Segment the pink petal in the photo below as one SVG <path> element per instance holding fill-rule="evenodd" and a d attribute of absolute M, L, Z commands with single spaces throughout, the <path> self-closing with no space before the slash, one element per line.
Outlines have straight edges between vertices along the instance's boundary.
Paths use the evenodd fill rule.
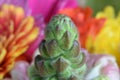
<path fill-rule="evenodd" d="M 70 7 L 69 8 L 78 6 L 77 5 L 77 0 L 29 0 L 29 5 L 32 10 L 32 14 L 35 15 L 41 14 L 42 15 L 45 17 L 45 21 L 49 21 L 49 19 L 50 19 L 52 15 L 56 14 L 60 9 L 66 8 Z"/>
<path fill-rule="evenodd" d="M 83 50 L 82 50 L 85 54 L 87 58 L 87 67 L 88 67 L 86 75 L 86 80 L 91 80 L 92 78 L 92 80 L 97 77 L 101 75 L 103 75 L 107 77 L 111 80 L 115 80 L 113 79 L 118 80 L 120 79 L 120 75 L 119 68 L 116 62 L 114 57 L 109 55 L 95 54 L 89 54 L 87 51 Z"/>
<path fill-rule="evenodd" d="M 29 80 L 28 77 L 27 72 L 27 68 L 28 70 L 29 64 L 27 62 L 23 61 L 19 61 L 17 62 L 16 62 L 14 67 L 12 71 L 11 69 L 10 75 L 11 73 L 11 79 L 14 80 Z"/>

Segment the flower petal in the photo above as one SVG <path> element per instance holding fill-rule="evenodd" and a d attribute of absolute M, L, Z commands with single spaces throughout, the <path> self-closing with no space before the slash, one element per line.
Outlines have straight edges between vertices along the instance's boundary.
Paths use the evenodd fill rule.
<path fill-rule="evenodd" d="M 29 64 L 27 62 L 23 61 L 17 61 L 15 64 L 14 68 L 12 69 L 10 73 L 11 75 L 12 80 L 29 80 L 27 75 L 27 71 Z"/>
<path fill-rule="evenodd" d="M 120 79 L 120 77 L 119 68 L 114 57 L 109 55 L 99 54 L 90 54 L 86 51 L 83 49 L 82 52 L 84 52 L 87 57 L 87 63 L 88 69 L 86 73 L 85 80 L 96 80 L 100 79 L 100 80 L 104 79 L 107 80 L 105 79 L 110 80 L 115 80 L 113 79 L 118 80 Z"/>
<path fill-rule="evenodd" d="M 45 17 L 45 21 L 49 21 L 49 19 L 50 19 L 52 15 L 56 14 L 60 9 L 71 7 L 76 7 L 77 6 L 77 2 L 74 0 L 29 0 L 29 5 L 32 10 L 32 14 L 35 15 L 41 14 L 42 15 Z"/>

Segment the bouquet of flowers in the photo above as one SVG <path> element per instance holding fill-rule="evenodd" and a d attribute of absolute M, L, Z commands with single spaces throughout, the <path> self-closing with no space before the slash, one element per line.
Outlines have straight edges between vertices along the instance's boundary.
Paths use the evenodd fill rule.
<path fill-rule="evenodd" d="M 120 57 L 119 59 L 120 53 L 120 31 L 119 22 L 120 24 L 119 6 L 117 3 L 113 3 L 107 0 L 102 2 L 99 0 L 95 2 L 100 4 L 98 5 L 95 4 L 94 0 L 86 0 L 86 4 L 83 7 L 78 4 L 78 2 L 83 2 L 75 0 L 1 0 L 0 3 L 0 80 L 120 80 Z"/>

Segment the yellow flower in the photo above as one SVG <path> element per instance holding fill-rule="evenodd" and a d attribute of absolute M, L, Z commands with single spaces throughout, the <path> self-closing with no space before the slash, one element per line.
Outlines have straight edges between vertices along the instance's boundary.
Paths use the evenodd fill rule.
<path fill-rule="evenodd" d="M 96 17 L 97 18 L 106 18 L 106 21 L 103 28 L 102 28 L 100 32 L 97 36 L 93 42 L 90 35 L 89 35 L 86 43 L 86 47 L 90 52 L 102 54 L 107 53 L 105 54 L 110 54 L 116 57 L 117 61 L 120 67 L 120 12 L 116 18 L 115 15 L 113 7 L 109 6 L 108 7 L 107 6 L 103 12 L 99 12 Z"/>
<path fill-rule="evenodd" d="M 28 48 L 30 43 L 34 40 L 35 40 L 38 35 L 39 31 L 39 29 L 35 26 L 34 22 L 34 18 L 30 16 L 26 17 L 24 11 L 21 7 L 10 5 L 3 5 L 2 7 L 1 5 L 0 12 L 0 80 L 3 79 L 3 78 L 7 72 L 8 73 L 11 70 L 14 65 L 14 63 L 17 57 L 18 57 L 25 52 Z"/>

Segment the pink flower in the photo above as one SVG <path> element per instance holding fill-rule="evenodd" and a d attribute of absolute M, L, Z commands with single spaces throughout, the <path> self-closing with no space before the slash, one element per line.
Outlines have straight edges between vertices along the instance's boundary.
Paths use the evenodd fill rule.
<path fill-rule="evenodd" d="M 51 17 L 51 16 L 55 15 L 58 11 L 64 8 L 72 8 L 77 6 L 77 0 L 29 0 L 29 5 L 32 10 L 32 14 L 35 15 L 41 15 L 45 17 L 45 21 L 48 22 Z"/>
<path fill-rule="evenodd" d="M 114 57 L 109 55 L 94 54 L 89 54 L 87 51 L 83 50 L 83 51 L 86 55 L 87 61 L 87 65 L 88 69 L 86 73 L 85 80 L 100 80 L 104 79 L 109 80 L 120 80 L 120 75 L 119 68 Z"/>
<path fill-rule="evenodd" d="M 17 61 L 14 66 L 14 67 L 10 72 L 10 74 L 11 78 L 6 78 L 3 80 L 29 80 L 28 77 L 27 72 L 27 68 L 28 70 L 29 64 L 27 62 L 23 61 Z"/>

